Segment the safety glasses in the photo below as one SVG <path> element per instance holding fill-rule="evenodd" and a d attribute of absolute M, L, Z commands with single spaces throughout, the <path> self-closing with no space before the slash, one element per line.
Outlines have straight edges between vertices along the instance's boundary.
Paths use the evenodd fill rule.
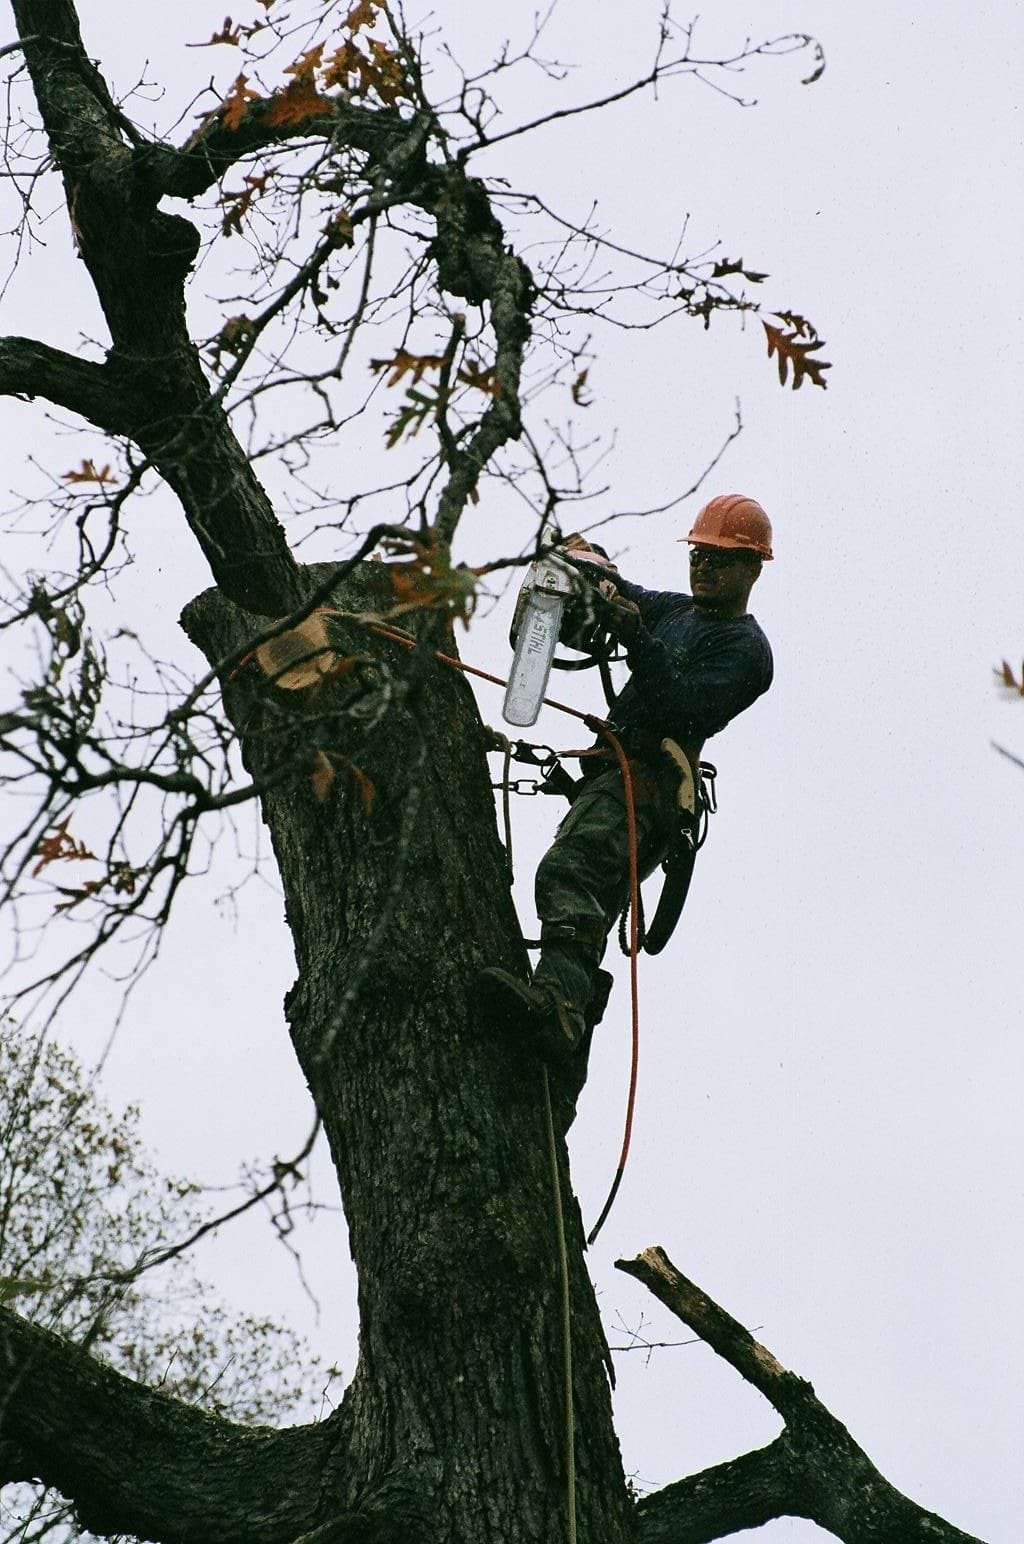
<path fill-rule="evenodd" d="M 689 554 L 690 567 L 702 566 L 713 570 L 729 566 L 738 561 L 746 561 L 748 554 L 742 549 L 691 546 Z"/>

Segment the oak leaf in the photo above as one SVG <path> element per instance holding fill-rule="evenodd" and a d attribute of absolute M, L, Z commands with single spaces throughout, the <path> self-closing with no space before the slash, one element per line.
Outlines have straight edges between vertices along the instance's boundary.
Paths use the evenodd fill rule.
<path fill-rule="evenodd" d="M 218 200 L 220 206 L 226 207 L 227 211 L 222 221 L 222 232 L 228 236 L 236 232 L 241 233 L 243 221 L 255 201 L 266 189 L 269 182 L 275 174 L 275 168 L 270 168 L 263 174 L 245 176 L 243 189 L 234 192 L 225 190 Z"/>
<path fill-rule="evenodd" d="M 484 366 L 481 361 L 469 357 L 457 373 L 457 381 L 497 398 L 502 394 L 501 382 L 497 379 L 493 367 Z"/>
<path fill-rule="evenodd" d="M 220 114 L 224 126 L 231 131 L 236 131 L 240 126 L 247 113 L 249 103 L 261 100 L 259 93 L 248 88 L 248 76 L 239 74 L 221 105 Z"/>
<path fill-rule="evenodd" d="M 243 313 L 226 320 L 220 331 L 209 346 L 213 359 L 213 367 L 219 370 L 222 353 L 226 353 L 237 359 L 249 345 L 256 333 L 256 321 Z"/>
<path fill-rule="evenodd" d="M 571 396 L 575 405 L 585 407 L 592 405 L 593 399 L 586 391 L 589 369 L 585 368 L 578 373 L 571 387 Z"/>
<path fill-rule="evenodd" d="M 823 347 L 823 340 L 819 339 L 813 325 L 795 313 L 781 312 L 776 314 L 786 327 L 780 329 L 761 319 L 767 340 L 769 358 L 777 356 L 780 385 L 786 386 L 790 367 L 792 369 L 792 389 L 799 389 L 806 377 L 824 390 L 827 386 L 823 372 L 831 368 L 830 362 L 811 357 L 815 351 Z"/>
<path fill-rule="evenodd" d="M 331 215 L 323 229 L 323 233 L 339 246 L 352 246 L 354 242 L 354 227 L 350 210 L 343 207 Z"/>
<path fill-rule="evenodd" d="M 1020 679 L 1018 680 L 1010 664 L 1004 659 L 1001 663 L 1001 668 L 995 672 L 1001 686 L 1010 694 L 1024 697 L 1024 663 L 1022 663 Z"/>
<path fill-rule="evenodd" d="M 396 385 L 408 374 L 412 375 L 412 385 L 418 385 L 426 371 L 430 369 L 441 369 L 447 362 L 446 356 L 434 355 L 415 355 L 403 348 L 399 348 L 391 359 L 371 359 L 370 368 L 375 373 L 391 371 L 387 382 L 388 388 Z"/>
<path fill-rule="evenodd" d="M 369 0 L 360 0 L 348 14 L 343 24 L 344 29 L 354 33 L 365 27 L 374 25 L 377 15 L 377 7 Z"/>
<path fill-rule="evenodd" d="M 37 877 L 51 862 L 71 860 L 77 861 L 94 860 L 95 856 L 84 844 L 71 836 L 69 831 L 70 815 L 44 835 L 33 852 L 38 860 L 32 870 L 32 877 Z"/>
<path fill-rule="evenodd" d="M 724 259 L 714 264 L 711 276 L 712 280 L 718 279 L 733 275 L 739 275 L 753 283 L 762 283 L 767 279 L 768 274 L 746 269 L 742 259 L 736 260 Z"/>
<path fill-rule="evenodd" d="M 62 480 L 70 484 L 89 483 L 96 483 L 102 485 L 115 482 L 116 478 L 112 473 L 111 466 L 108 462 L 101 468 L 97 469 L 92 459 L 83 459 L 79 468 L 62 475 Z"/>
<path fill-rule="evenodd" d="M 314 795 L 320 803 L 326 802 L 336 778 L 336 772 L 330 757 L 321 749 L 317 749 L 314 754 L 312 771 L 310 781 Z"/>
<path fill-rule="evenodd" d="M 374 92 L 386 106 L 393 106 L 401 97 L 410 95 L 401 56 L 382 41 L 367 39 L 369 54 L 363 53 L 353 40 L 349 39 L 333 53 L 323 67 L 323 83 L 326 87 L 338 86 L 355 96 L 364 97 Z"/>
<path fill-rule="evenodd" d="M 236 47 L 253 36 L 255 32 L 261 29 L 263 23 L 257 23 L 252 26 L 245 26 L 240 23 L 233 23 L 232 18 L 229 14 L 224 19 L 220 32 L 213 34 L 205 43 L 189 44 L 188 47 L 202 47 L 226 44 Z"/>
<path fill-rule="evenodd" d="M 332 100 L 319 92 L 314 78 L 304 76 L 296 76 L 283 91 L 276 92 L 271 98 L 265 121 L 268 127 L 276 127 L 292 123 L 298 123 L 312 117 L 332 115 L 336 109 Z"/>
<path fill-rule="evenodd" d="M 404 67 L 399 54 L 384 43 L 370 39 L 369 43 L 372 59 L 372 88 L 385 106 L 393 106 L 403 96 L 408 95 L 408 91 Z"/>
<path fill-rule="evenodd" d="M 404 404 L 390 424 L 386 437 L 386 448 L 390 449 L 395 447 L 406 433 L 411 439 L 416 436 L 431 413 L 436 411 L 439 405 L 438 398 L 412 388 L 408 391 Z"/>
<path fill-rule="evenodd" d="M 101 890 L 106 879 L 102 876 L 84 882 L 80 887 L 74 888 L 59 886 L 55 887 L 66 899 L 54 905 L 54 914 L 66 913 L 73 909 L 84 901 L 93 897 Z"/>
<path fill-rule="evenodd" d="M 432 553 L 409 562 L 390 565 L 389 573 L 392 591 L 397 603 L 389 614 L 393 616 L 424 609 L 443 610 L 467 623 L 475 608 L 478 571 L 462 566 L 452 567 L 446 559 Z"/>
<path fill-rule="evenodd" d="M 325 803 L 334 786 L 339 772 L 357 793 L 365 815 L 371 813 L 376 791 L 373 783 L 363 770 L 341 755 L 318 748 L 315 752 L 310 780 L 313 793 L 320 803 Z"/>

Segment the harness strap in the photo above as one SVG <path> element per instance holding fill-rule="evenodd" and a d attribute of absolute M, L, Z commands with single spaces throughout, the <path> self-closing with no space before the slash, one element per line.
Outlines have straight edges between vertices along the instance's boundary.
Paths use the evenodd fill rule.
<path fill-rule="evenodd" d="M 602 923 L 589 919 L 583 919 L 572 923 L 542 922 L 541 931 L 541 946 L 551 942 L 561 942 L 578 943 L 585 947 L 600 949 L 603 945 L 606 934 L 606 930 Z"/>

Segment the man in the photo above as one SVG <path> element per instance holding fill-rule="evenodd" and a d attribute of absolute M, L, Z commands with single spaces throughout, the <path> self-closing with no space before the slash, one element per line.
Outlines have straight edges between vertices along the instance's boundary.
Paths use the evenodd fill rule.
<path fill-rule="evenodd" d="M 677 823 L 678 769 L 661 746 L 671 738 L 695 767 L 705 741 L 769 688 L 773 672 L 771 647 L 746 604 L 764 561 L 772 559 L 770 522 L 760 504 L 742 494 L 723 494 L 701 508 L 689 533 L 691 593 L 653 592 L 615 576 L 583 542 L 570 553 L 607 601 L 607 624 L 627 650 L 630 678 L 609 709 L 609 720 L 629 757 L 634 789 L 640 872 L 645 876 L 665 857 Z M 599 968 L 610 928 L 627 902 L 629 859 L 623 780 L 617 762 L 583 761 L 585 781 L 536 874 L 536 904 L 541 923 L 542 951 L 530 984 L 494 967 L 481 972 L 480 988 L 486 1004 L 500 1016 L 525 1026 L 549 1060 L 569 1057 L 602 1015 L 611 979 Z"/>

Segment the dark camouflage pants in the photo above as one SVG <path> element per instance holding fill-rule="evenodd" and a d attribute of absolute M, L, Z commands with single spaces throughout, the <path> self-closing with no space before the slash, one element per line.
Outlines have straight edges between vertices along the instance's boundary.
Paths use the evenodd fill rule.
<path fill-rule="evenodd" d="M 542 924 L 542 952 L 534 973 L 534 980 L 549 986 L 574 1015 L 584 1017 L 594 995 L 597 975 L 609 931 L 629 899 L 629 851 L 625 796 L 621 772 L 616 766 L 588 778 L 559 827 L 554 841 L 538 867 L 535 883 L 536 908 Z M 675 825 L 675 779 L 669 770 L 653 772 L 643 762 L 631 761 L 640 877 L 648 874 L 664 859 Z"/>

